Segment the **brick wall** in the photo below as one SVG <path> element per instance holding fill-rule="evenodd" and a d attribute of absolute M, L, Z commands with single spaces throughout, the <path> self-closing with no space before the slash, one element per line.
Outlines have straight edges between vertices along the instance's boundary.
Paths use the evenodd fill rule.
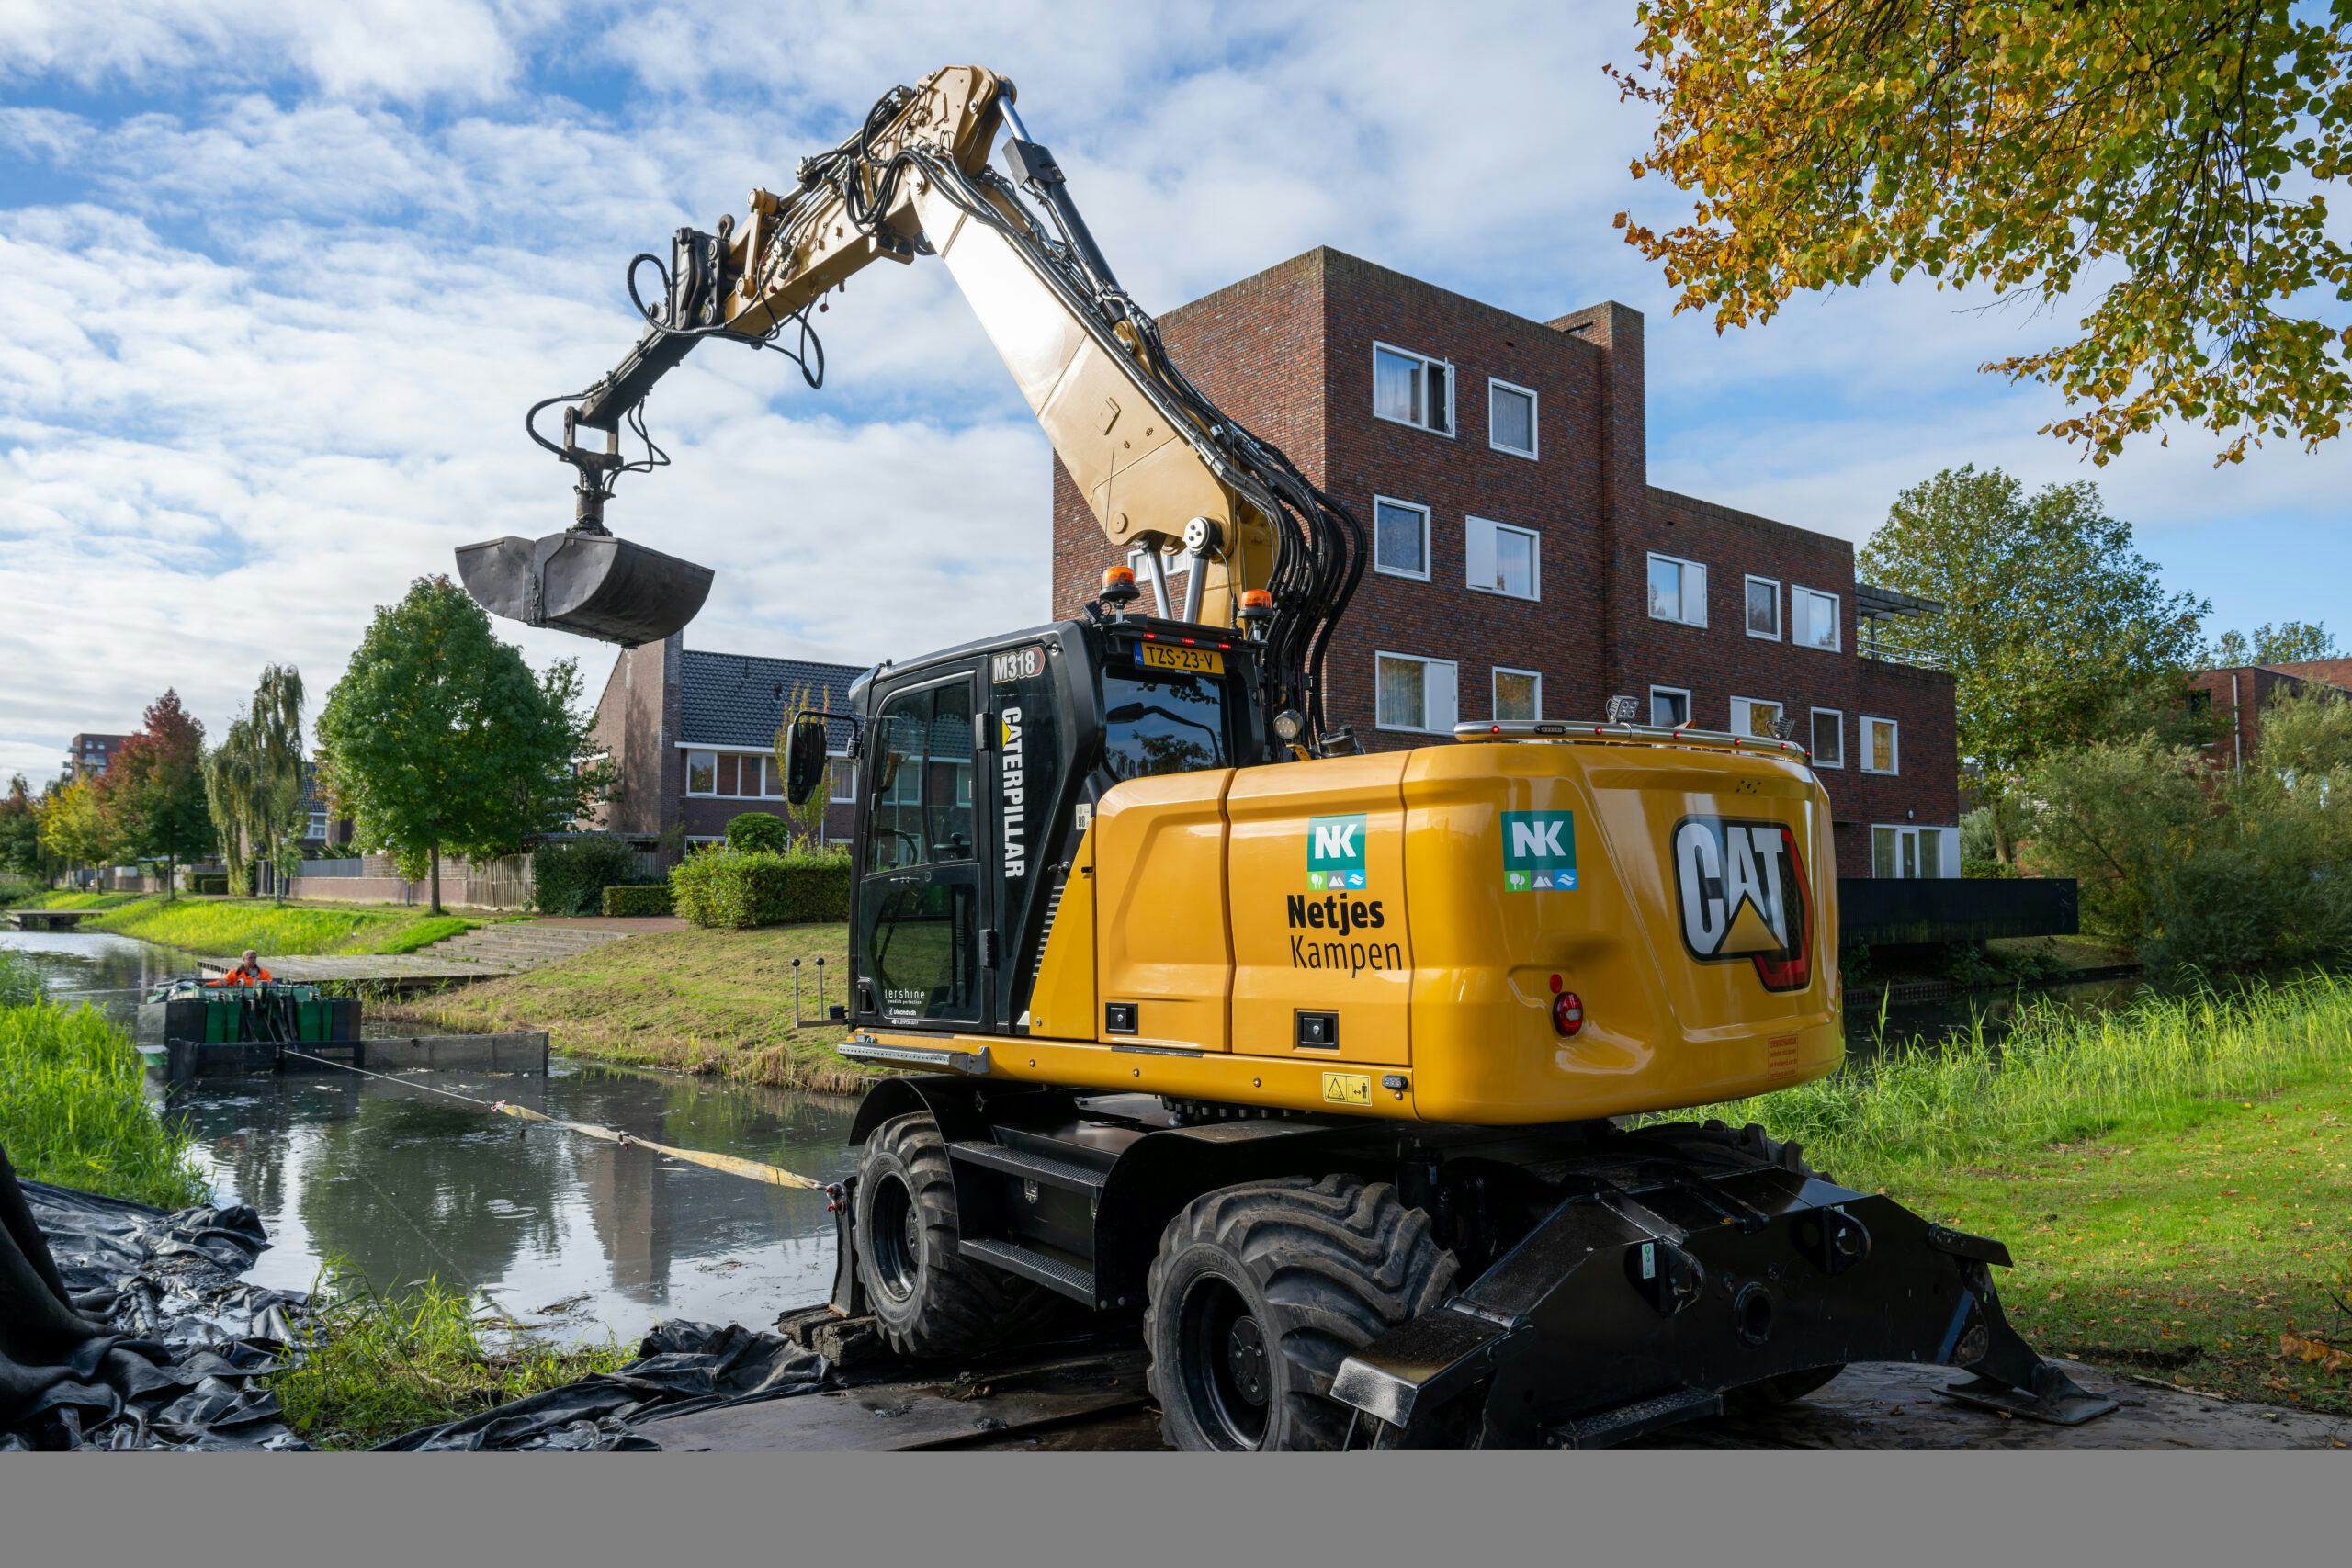
<path fill-rule="evenodd" d="M 2216 767 L 2233 771 L 2256 755 L 2261 712 L 2280 688 L 2294 690 L 2312 684 L 2340 684 L 2322 678 L 2311 679 L 2273 667 L 2252 665 L 2198 671 L 2190 679 L 2191 688 L 2209 694 L 2212 710 L 2225 727 L 2221 736 L 2210 748 L 2208 756 Z M 2312 661 L 2298 670 L 2324 669 L 2331 664 L 2352 664 L 2348 661 Z"/>
<path fill-rule="evenodd" d="M 1781 703 L 1804 742 L 1814 706 L 1838 711 L 1846 761 L 1820 770 L 1832 802 L 1841 872 L 1869 875 L 1871 824 L 1957 825 L 1959 780 L 1951 677 L 1857 656 L 1853 548 L 1846 541 L 1650 487 L 1646 481 L 1645 338 L 1640 313 L 1610 302 L 1539 323 L 1329 249 L 1316 250 L 1169 313 L 1161 322 L 1173 358 L 1237 421 L 1283 446 L 1309 478 L 1351 509 L 1370 535 L 1375 496 L 1430 509 L 1428 581 L 1368 570 L 1323 671 L 1328 714 L 1374 750 L 1428 743 L 1428 735 L 1378 728 L 1374 662 L 1380 650 L 1455 661 L 1459 717 L 1488 717 L 1497 668 L 1536 671 L 1545 717 L 1600 716 L 1611 694 L 1635 695 L 1645 719 L 1651 683 L 1688 689 L 1696 726 L 1727 728 L 1732 697 Z M 1378 342 L 1452 364 L 1454 429 L 1447 435 L 1374 416 L 1374 344 Z M 1058 463 L 1054 479 L 1055 613 L 1076 615 L 1116 556 Z M 1538 597 L 1531 602 L 1469 588 L 1466 532 L 1474 516 L 1537 533 Z M 1646 563 L 1653 549 L 1708 567 L 1708 626 L 1699 628 L 1650 618 Z M 1494 448 L 1487 438 L 1490 378 L 1537 393 L 1536 459 Z M 1838 595 L 1840 647 L 1833 653 L 1789 638 L 1790 588 L 1802 585 Z M 1896 721 L 1900 770 L 1894 777 L 1861 773 L 1860 718 Z M 1745 577 L 1771 579 L 1784 626 L 1778 642 L 1746 635 Z"/>
<path fill-rule="evenodd" d="M 616 795 L 590 812 L 589 822 L 612 832 L 645 837 L 658 836 L 676 817 L 676 805 L 683 788 L 680 768 L 669 765 L 677 734 L 681 698 L 678 673 L 684 639 L 675 634 L 663 642 L 622 650 L 599 701 L 592 734 L 610 756 L 616 773 Z"/>

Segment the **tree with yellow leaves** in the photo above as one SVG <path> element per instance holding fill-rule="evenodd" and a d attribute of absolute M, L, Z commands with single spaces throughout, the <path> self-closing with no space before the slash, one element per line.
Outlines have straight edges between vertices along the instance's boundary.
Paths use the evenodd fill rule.
<path fill-rule="evenodd" d="M 2352 173 L 2352 0 L 2297 6 L 2279 0 L 1642 0 L 1637 64 L 1611 72 L 1626 96 L 1657 106 L 1656 141 L 1633 173 L 1661 175 L 1693 196 L 1689 220 L 1660 232 L 1619 213 L 1630 243 L 1663 266 L 1683 309 L 1713 309 L 1718 328 L 1766 321 L 1794 293 L 1923 272 L 1942 287 L 2041 301 L 2082 290 L 2093 300 L 2072 339 L 1982 368 L 2056 387 L 2076 411 L 2043 427 L 2106 462 L 2133 435 L 2174 422 L 2213 431 L 2229 462 L 2265 438 L 2296 438 L 2311 447 L 2341 433 L 2352 396 L 2352 251 L 2329 218 L 2326 189 Z"/>

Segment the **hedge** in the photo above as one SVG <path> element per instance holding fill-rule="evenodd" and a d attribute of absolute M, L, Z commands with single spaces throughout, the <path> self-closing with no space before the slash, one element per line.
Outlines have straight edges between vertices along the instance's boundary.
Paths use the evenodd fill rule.
<path fill-rule="evenodd" d="M 804 851 L 781 853 L 714 847 L 691 854 L 670 874 L 674 912 L 698 926 L 727 929 L 842 920 L 847 919 L 852 867 L 846 853 Z"/>
<path fill-rule="evenodd" d="M 224 873 L 192 873 L 190 876 L 190 891 L 197 895 L 219 895 L 225 896 L 228 892 L 228 874 Z"/>
<path fill-rule="evenodd" d="M 783 818 L 767 812 L 744 812 L 731 818 L 726 826 L 726 842 L 730 849 L 748 852 L 765 851 L 783 852 L 789 849 L 792 837 L 789 827 Z"/>
<path fill-rule="evenodd" d="M 532 853 L 533 903 L 541 913 L 559 916 L 585 914 L 597 908 L 602 888 L 625 883 L 636 874 L 637 858 L 623 840 L 608 835 L 594 834 L 542 844 Z"/>
<path fill-rule="evenodd" d="M 672 888 L 666 884 L 607 886 L 602 893 L 602 911 L 605 917 L 636 917 L 666 916 L 673 912 Z"/>

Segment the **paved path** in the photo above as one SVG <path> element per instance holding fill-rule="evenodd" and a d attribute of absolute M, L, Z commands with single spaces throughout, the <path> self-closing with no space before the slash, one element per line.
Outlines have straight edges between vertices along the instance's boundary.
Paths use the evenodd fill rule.
<path fill-rule="evenodd" d="M 364 981 L 409 986 L 494 978 L 527 971 L 620 940 L 654 921 L 582 920 L 502 922 L 481 926 L 404 955 L 263 955 L 262 964 L 276 979 L 291 982 Z M 207 974 L 221 974 L 233 965 L 234 958 L 202 960 Z"/>

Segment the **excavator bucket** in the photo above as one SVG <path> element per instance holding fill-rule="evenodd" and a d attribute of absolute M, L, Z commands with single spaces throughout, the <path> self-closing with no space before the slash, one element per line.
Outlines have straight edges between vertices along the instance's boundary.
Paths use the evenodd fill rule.
<path fill-rule="evenodd" d="M 691 621 L 704 604 L 714 576 L 711 570 L 605 533 L 577 528 L 534 541 L 514 536 L 460 547 L 456 552 L 460 578 L 470 595 L 492 613 L 534 626 L 552 627 L 628 647 L 663 639 Z"/>

